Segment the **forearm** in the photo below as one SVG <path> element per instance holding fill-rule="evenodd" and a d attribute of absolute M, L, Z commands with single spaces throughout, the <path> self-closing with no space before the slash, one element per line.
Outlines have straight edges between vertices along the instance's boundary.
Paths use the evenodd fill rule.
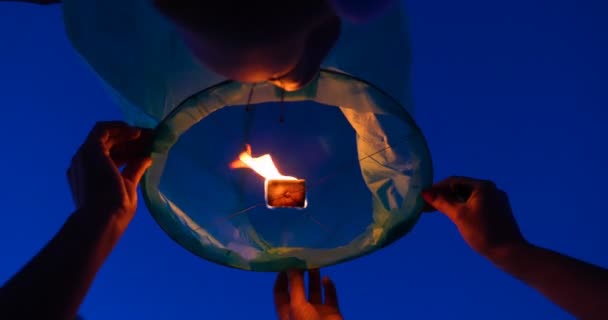
<path fill-rule="evenodd" d="M 522 245 L 508 252 L 505 256 L 493 260 L 499 267 L 537 290 L 553 302 L 580 319 L 605 319 L 608 315 L 608 270 L 581 261 L 549 250 L 532 245 Z"/>
<path fill-rule="evenodd" d="M 11 318 L 10 315 L 26 319 L 70 319 L 74 318 L 96 274 L 124 231 L 124 223 L 119 223 L 115 215 L 102 215 L 81 211 L 77 211 L 69 218 L 56 236 L 21 270 L 0 289 L 0 318 Z"/>
<path fill-rule="evenodd" d="M 55 4 L 60 3 L 63 1 L 61 0 L 0 0 L 0 2 L 21 2 L 39 4 Z"/>
<path fill-rule="evenodd" d="M 0 2 L 17 2 L 30 3 L 44 5 L 57 4 L 62 2 L 62 0 L 0 0 Z"/>

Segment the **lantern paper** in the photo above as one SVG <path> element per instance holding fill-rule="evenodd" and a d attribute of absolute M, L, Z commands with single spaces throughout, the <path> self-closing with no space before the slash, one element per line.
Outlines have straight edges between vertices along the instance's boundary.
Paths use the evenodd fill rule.
<path fill-rule="evenodd" d="M 205 67 L 192 53 L 177 32 L 175 26 L 154 7 L 152 0 L 62 0 L 62 10 L 66 33 L 72 46 L 96 73 L 118 103 L 126 120 L 131 124 L 143 127 L 154 127 L 190 95 L 227 79 Z M 365 23 L 353 23 L 343 19 L 340 38 L 322 64 L 325 68 L 339 69 L 371 82 L 383 89 L 412 111 L 409 91 L 410 67 L 410 52 L 406 17 L 404 4 L 398 0 L 388 11 Z"/>
<path fill-rule="evenodd" d="M 342 75 L 323 72 L 318 81 L 300 92 L 285 95 L 285 103 L 281 107 L 281 92 L 266 84 L 255 86 L 251 113 L 244 110 L 251 86 L 229 82 L 214 88 L 207 88 L 226 79 L 208 69 L 195 58 L 177 32 L 175 26 L 155 9 L 150 0 L 110 0 L 98 1 L 64 0 L 62 8 L 66 32 L 73 47 L 99 77 L 121 107 L 125 120 L 133 125 L 158 129 L 153 166 L 144 179 L 144 197 L 152 214 L 168 234 L 184 247 L 196 254 L 219 263 L 244 269 L 274 271 L 292 267 L 322 266 L 354 258 L 388 244 L 406 232 L 416 220 L 420 200 L 415 197 L 421 186 L 431 183 L 430 159 L 420 133 L 407 113 L 392 99 L 365 84 Z M 343 19 L 340 37 L 322 65 L 326 68 L 341 70 L 371 82 L 413 112 L 409 94 L 410 56 L 407 25 L 403 3 L 397 2 L 390 10 L 363 24 L 355 24 Z M 225 166 L 249 143 L 255 156 L 271 153 L 282 172 L 306 180 L 306 209 L 268 209 L 264 204 L 264 180 L 251 171 L 229 169 Z M 286 120 L 280 125 L 281 108 Z"/>

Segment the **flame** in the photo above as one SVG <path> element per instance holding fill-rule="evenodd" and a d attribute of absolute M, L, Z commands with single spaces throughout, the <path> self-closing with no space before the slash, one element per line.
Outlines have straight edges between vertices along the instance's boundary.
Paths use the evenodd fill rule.
<path fill-rule="evenodd" d="M 261 176 L 268 180 L 278 179 L 287 180 L 297 180 L 297 178 L 283 175 L 279 172 L 270 155 L 266 154 L 259 157 L 252 157 L 251 145 L 247 144 L 246 146 L 246 150 L 239 155 L 238 159 L 234 161 L 230 164 L 230 168 L 234 169 L 241 168 L 249 168 L 253 170 Z"/>

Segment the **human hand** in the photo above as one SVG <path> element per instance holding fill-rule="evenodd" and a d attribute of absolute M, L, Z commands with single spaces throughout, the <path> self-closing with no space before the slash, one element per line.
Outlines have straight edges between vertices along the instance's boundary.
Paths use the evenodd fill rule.
<path fill-rule="evenodd" d="M 422 196 L 429 205 L 448 216 L 456 226 L 467 244 L 477 252 L 496 263 L 500 263 L 511 250 L 527 243 L 523 237 L 513 216 L 511 207 L 506 193 L 495 186 L 494 182 L 463 177 L 450 177 L 423 191 Z"/>
<path fill-rule="evenodd" d="M 279 273 L 276 280 L 274 288 L 274 301 L 279 320 L 344 320 L 339 310 L 336 289 L 334 284 L 326 275 L 321 281 L 320 271 L 317 269 L 308 271 L 309 277 L 309 296 L 306 300 L 306 292 L 303 275 L 303 271 L 292 271 Z M 323 290 L 325 297 L 324 302 L 323 300 Z"/>
<path fill-rule="evenodd" d="M 135 212 L 137 204 L 137 186 L 144 173 L 151 164 L 151 160 L 146 151 L 152 136 L 149 130 L 131 127 L 122 122 L 101 122 L 96 124 L 83 144 L 73 158 L 67 174 L 72 193 L 77 209 L 104 215 L 115 215 L 120 218 L 125 218 L 129 222 Z M 120 168 L 125 166 L 121 173 Z"/>

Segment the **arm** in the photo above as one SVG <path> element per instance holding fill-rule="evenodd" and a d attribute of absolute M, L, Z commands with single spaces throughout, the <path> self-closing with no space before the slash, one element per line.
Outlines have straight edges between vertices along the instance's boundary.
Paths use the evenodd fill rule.
<path fill-rule="evenodd" d="M 581 319 L 604 319 L 608 314 L 608 270 L 599 267 L 558 253 L 550 250 L 531 245 L 513 249 L 508 254 L 508 258 L 493 261 L 503 270 L 534 288 L 546 297 L 567 311 Z"/>
<path fill-rule="evenodd" d="M 0 2 L 17 2 L 30 3 L 44 5 L 57 4 L 62 2 L 62 0 L 0 0 Z"/>
<path fill-rule="evenodd" d="M 116 222 L 111 219 L 100 219 L 98 223 L 89 218 L 90 213 L 83 211 L 76 211 L 68 220 L 56 236 L 22 269 L 0 289 L 0 318 L 7 319 L 73 319 L 91 284 L 95 275 L 114 246 L 122 233 Z"/>
<path fill-rule="evenodd" d="M 141 156 L 147 140 L 142 130 L 129 127 L 121 123 L 102 123 L 97 125 L 74 158 L 68 174 L 77 208 L 58 233 L 32 260 L 0 289 L 0 319 L 74 319 L 81 304 L 97 272 L 116 244 L 134 215 L 137 203 L 137 184 L 150 163 L 149 158 Z M 125 168 L 121 173 L 117 168 L 126 164 Z"/>
<path fill-rule="evenodd" d="M 604 319 L 608 313 L 608 270 L 529 244 L 523 237 L 513 216 L 507 195 L 491 182 L 458 177 L 447 179 L 424 191 L 423 196 L 428 204 L 447 215 L 455 224 L 466 242 L 476 251 L 490 260 L 493 264 L 537 290 L 546 297 L 578 318 L 585 319 Z"/>

